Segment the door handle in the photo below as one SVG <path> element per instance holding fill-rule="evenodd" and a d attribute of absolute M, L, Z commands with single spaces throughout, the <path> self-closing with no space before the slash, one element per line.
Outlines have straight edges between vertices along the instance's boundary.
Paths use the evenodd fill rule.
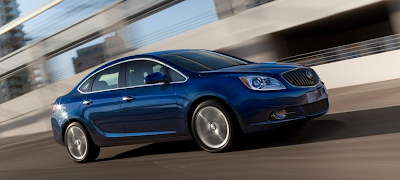
<path fill-rule="evenodd" d="M 127 97 L 123 97 L 122 100 L 125 101 L 129 102 L 130 101 L 134 100 L 135 99 L 131 96 L 125 96 Z"/>
<path fill-rule="evenodd" d="M 89 105 L 93 103 L 93 101 L 91 100 L 87 100 L 83 101 L 84 106 L 85 105 Z"/>

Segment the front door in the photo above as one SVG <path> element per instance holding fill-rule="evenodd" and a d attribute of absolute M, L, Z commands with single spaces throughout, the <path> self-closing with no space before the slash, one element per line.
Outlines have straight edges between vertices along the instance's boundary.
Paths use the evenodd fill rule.
<path fill-rule="evenodd" d="M 174 84 L 162 83 L 149 85 L 144 83 L 144 78 L 149 74 L 156 72 L 161 72 L 164 76 L 166 73 L 166 67 L 156 62 L 145 60 L 137 60 L 125 63 L 125 76 L 127 89 L 121 91 L 123 97 L 125 97 L 121 105 L 122 114 L 127 137 L 129 141 L 159 138 L 175 136 L 179 135 L 181 130 L 175 95 Z"/>

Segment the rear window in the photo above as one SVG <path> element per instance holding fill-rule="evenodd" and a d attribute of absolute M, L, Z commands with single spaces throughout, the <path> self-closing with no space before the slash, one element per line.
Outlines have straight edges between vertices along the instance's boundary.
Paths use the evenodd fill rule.
<path fill-rule="evenodd" d="M 208 71 L 220 69 L 235 66 L 248 64 L 248 62 L 221 54 L 213 52 L 201 51 L 186 51 L 182 52 L 160 55 L 162 57 L 183 67 L 190 70 L 198 72 L 201 71 Z"/>

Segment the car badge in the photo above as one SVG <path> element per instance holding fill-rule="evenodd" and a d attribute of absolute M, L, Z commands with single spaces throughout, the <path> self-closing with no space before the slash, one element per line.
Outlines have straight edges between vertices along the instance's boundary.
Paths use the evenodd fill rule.
<path fill-rule="evenodd" d="M 311 71 L 309 70 L 308 69 L 305 73 L 306 77 L 311 80 L 313 79 L 313 75 Z"/>

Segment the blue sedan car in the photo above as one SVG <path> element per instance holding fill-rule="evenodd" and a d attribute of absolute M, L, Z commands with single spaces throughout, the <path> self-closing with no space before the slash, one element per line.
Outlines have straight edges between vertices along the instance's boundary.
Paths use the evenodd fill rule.
<path fill-rule="evenodd" d="M 230 148 L 239 134 L 261 131 L 296 122 L 304 122 L 327 113 L 329 106 L 326 88 L 313 69 L 299 65 L 279 63 L 255 63 L 231 56 L 207 50 L 173 50 L 126 57 L 103 65 L 88 75 L 68 94 L 57 99 L 53 107 L 51 122 L 55 140 L 61 145 L 65 146 L 70 157 L 76 162 L 86 162 L 95 160 L 99 154 L 100 147 L 112 146 L 136 143 L 180 140 L 193 138 L 205 150 L 211 152 L 221 152 Z"/>

